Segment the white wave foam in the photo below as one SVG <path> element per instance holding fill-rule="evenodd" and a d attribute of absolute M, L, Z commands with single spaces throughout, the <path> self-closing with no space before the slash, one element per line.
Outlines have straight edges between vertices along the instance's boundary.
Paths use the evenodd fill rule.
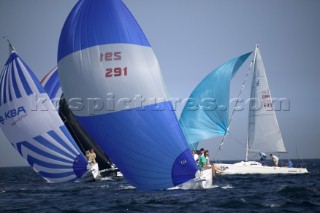
<path fill-rule="evenodd" d="M 220 188 L 225 189 L 230 189 L 234 188 L 232 185 L 228 184 L 227 185 Z"/>

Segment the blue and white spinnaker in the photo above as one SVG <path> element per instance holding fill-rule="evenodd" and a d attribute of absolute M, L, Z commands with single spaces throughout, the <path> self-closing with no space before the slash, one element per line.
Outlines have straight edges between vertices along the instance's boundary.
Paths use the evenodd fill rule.
<path fill-rule="evenodd" d="M 140 189 L 149 190 L 165 189 L 182 183 L 194 178 L 197 167 L 180 127 L 171 103 L 168 99 L 158 62 L 150 45 L 137 22 L 121 0 L 81 0 L 73 8 L 65 23 L 60 36 L 58 54 L 58 67 L 60 80 L 63 92 L 68 103 L 79 122 L 122 172 L 127 181 Z"/>
<path fill-rule="evenodd" d="M 58 75 L 58 70 L 56 65 L 50 72 L 45 75 L 41 81 L 41 84 L 44 88 L 51 100 L 54 100 L 56 97 L 58 101 L 59 100 L 62 94 L 61 87 Z"/>
<path fill-rule="evenodd" d="M 82 154 L 54 108 L 46 92 L 30 69 L 18 55 L 13 51 L 6 63 L 0 76 L 0 125 L 4 134 L 12 145 L 36 172 L 49 182 L 60 182 L 75 181 L 84 175 L 87 170 L 87 161 L 84 155 Z"/>

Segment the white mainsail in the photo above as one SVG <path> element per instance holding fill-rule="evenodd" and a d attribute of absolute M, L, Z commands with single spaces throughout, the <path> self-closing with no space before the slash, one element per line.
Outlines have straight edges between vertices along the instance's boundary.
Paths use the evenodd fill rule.
<path fill-rule="evenodd" d="M 282 138 L 272 101 L 271 94 L 267 79 L 265 72 L 265 69 L 258 46 L 257 45 L 255 53 L 254 66 L 254 70 L 251 88 L 251 101 L 249 110 L 248 131 L 248 143 L 250 152 L 286 152 L 286 150 Z"/>

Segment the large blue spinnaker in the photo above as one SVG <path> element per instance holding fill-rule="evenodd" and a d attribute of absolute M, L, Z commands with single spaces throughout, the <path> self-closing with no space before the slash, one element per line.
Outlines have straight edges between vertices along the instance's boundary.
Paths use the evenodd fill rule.
<path fill-rule="evenodd" d="M 231 78 L 236 74 L 240 67 L 249 56 L 251 52 L 230 60 L 213 71 L 200 82 L 190 95 L 189 100 L 186 104 L 181 114 L 179 121 L 181 127 L 190 147 L 197 146 L 199 142 L 214 137 L 224 135 L 228 133 L 229 102 L 230 84 Z"/>
<path fill-rule="evenodd" d="M 165 189 L 182 183 L 194 178 L 197 168 L 180 127 L 171 103 L 168 99 L 158 62 L 150 45 L 138 24 L 121 0 L 83 0 L 78 2 L 69 15 L 62 30 L 59 43 L 58 62 L 60 81 L 65 97 L 78 120 L 84 128 L 117 166 L 129 183 L 141 189 L 150 190 Z"/>

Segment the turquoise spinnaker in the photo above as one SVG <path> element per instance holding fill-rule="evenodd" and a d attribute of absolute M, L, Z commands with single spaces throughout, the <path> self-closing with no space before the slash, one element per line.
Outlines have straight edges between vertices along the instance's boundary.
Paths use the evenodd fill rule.
<path fill-rule="evenodd" d="M 203 79 L 193 91 L 181 114 L 179 122 L 181 127 L 190 147 L 196 147 L 200 141 L 227 134 L 228 132 L 229 105 L 230 87 L 230 83 L 231 79 L 237 72 L 246 59 L 247 59 L 252 52 L 250 52 L 232 59 L 222 65 L 213 71 Z"/>

